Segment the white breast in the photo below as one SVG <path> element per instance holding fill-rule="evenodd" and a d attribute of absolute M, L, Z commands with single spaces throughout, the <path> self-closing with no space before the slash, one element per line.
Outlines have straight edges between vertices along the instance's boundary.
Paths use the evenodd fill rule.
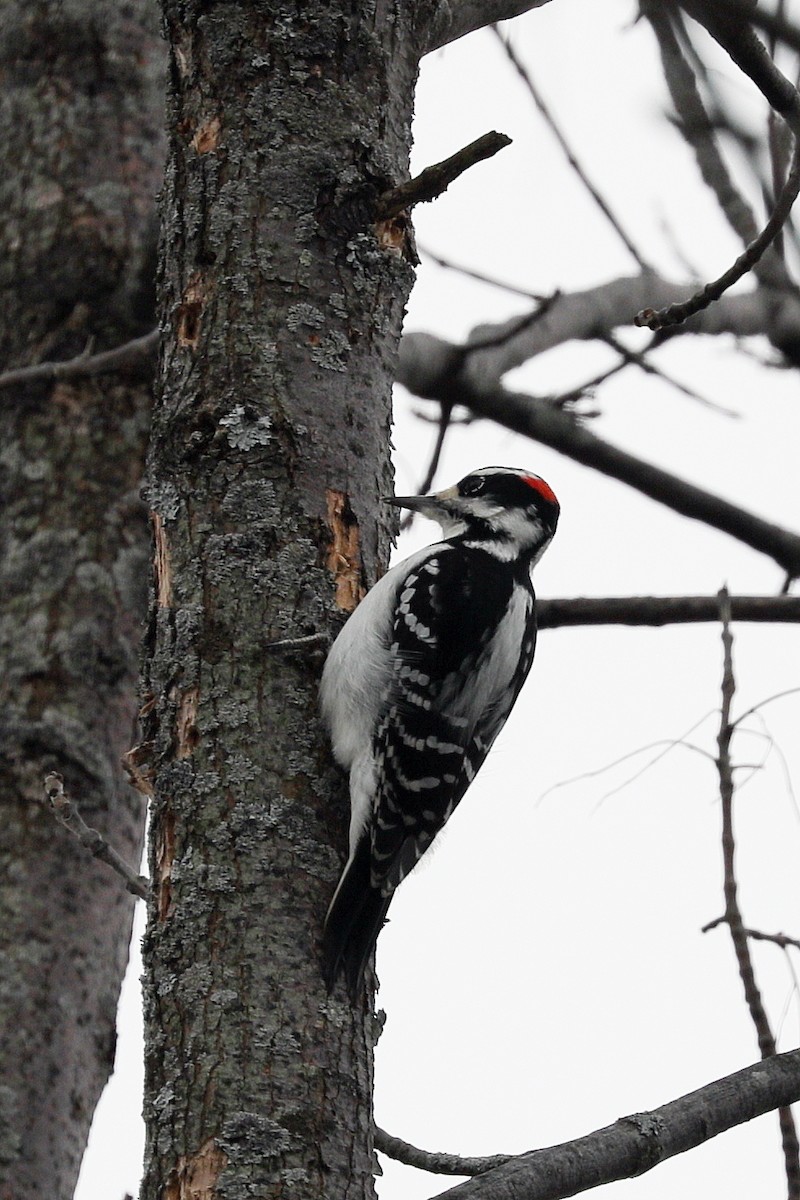
<path fill-rule="evenodd" d="M 329 730 L 336 760 L 348 771 L 358 756 L 370 753 L 378 708 L 392 677 L 392 666 L 389 651 L 398 592 L 403 581 L 426 557 L 443 547 L 436 545 L 423 548 L 393 568 L 374 585 L 345 624 L 329 652 L 320 684 L 320 697 L 322 716 Z"/>

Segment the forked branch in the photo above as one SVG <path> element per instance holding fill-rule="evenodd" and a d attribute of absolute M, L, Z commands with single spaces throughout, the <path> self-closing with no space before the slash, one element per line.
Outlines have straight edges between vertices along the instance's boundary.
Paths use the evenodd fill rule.
<path fill-rule="evenodd" d="M 722 623 L 723 670 L 717 761 L 722 813 L 722 844 L 724 871 L 725 922 L 729 928 L 748 1009 L 755 1029 L 762 1058 L 767 1059 L 777 1054 L 777 1046 L 755 977 L 748 936 L 738 902 L 738 889 L 735 866 L 736 847 L 733 822 L 734 772 L 731 756 L 731 743 L 736 725 L 731 719 L 731 709 L 735 691 L 732 651 L 733 640 L 730 628 L 731 606 L 727 588 L 719 593 L 720 614 Z M 791 1108 L 787 1104 L 778 1107 L 789 1200 L 797 1200 L 800 1195 L 800 1149 Z"/>

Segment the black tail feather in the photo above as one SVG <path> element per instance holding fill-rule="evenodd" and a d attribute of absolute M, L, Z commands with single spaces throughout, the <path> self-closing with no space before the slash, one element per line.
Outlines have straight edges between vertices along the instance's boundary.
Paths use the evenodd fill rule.
<path fill-rule="evenodd" d="M 363 837 L 340 883 L 326 918 L 323 939 L 323 976 L 330 992 L 340 974 L 344 976 L 350 998 L 356 1000 L 370 956 L 385 919 L 391 899 L 372 886 L 370 880 L 370 840 L 368 835 Z"/>

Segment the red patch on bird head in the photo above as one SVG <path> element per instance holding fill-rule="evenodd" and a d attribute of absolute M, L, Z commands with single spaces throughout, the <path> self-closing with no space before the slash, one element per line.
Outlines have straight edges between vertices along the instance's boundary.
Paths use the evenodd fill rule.
<path fill-rule="evenodd" d="M 554 505 L 558 506 L 558 502 L 554 493 L 548 484 L 542 478 L 535 476 L 522 476 L 522 481 L 539 493 L 545 500 Z"/>

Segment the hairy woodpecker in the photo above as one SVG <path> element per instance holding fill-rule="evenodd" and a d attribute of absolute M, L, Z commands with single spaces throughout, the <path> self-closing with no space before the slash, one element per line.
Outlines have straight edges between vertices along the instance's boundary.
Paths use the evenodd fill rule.
<path fill-rule="evenodd" d="M 388 571 L 372 588 L 344 626 L 328 655 L 321 682 L 321 708 L 338 762 L 349 774 L 351 809 L 349 857 L 326 917 L 323 945 L 323 974 L 330 990 L 341 973 L 351 995 L 355 996 L 396 887 L 418 862 L 461 800 L 511 711 L 533 659 L 536 636 L 535 599 L 530 572 L 555 534 L 560 509 L 553 491 L 541 477 L 520 469 L 490 467 L 472 472 L 454 486 L 430 496 L 395 497 L 388 502 L 420 513 L 441 525 L 443 537 Z"/>

